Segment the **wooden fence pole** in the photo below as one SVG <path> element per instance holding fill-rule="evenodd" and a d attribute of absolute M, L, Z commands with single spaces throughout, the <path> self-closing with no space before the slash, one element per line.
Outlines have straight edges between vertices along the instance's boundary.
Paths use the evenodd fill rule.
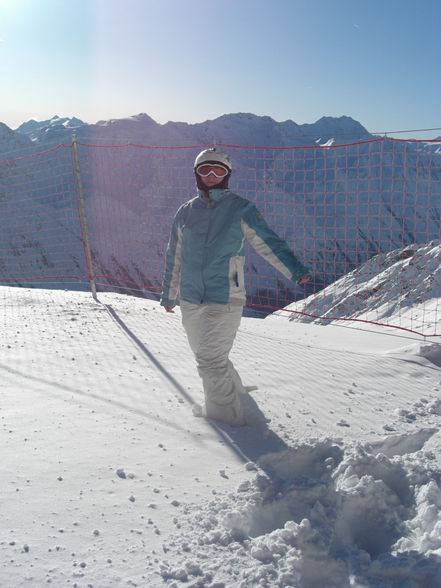
<path fill-rule="evenodd" d="M 73 136 L 72 144 L 74 163 L 75 177 L 77 185 L 77 190 L 79 202 L 79 209 L 82 226 L 82 235 L 89 280 L 93 298 L 97 301 L 97 296 L 95 279 L 93 271 L 92 258 L 89 239 L 83 189 L 82 185 L 79 161 L 77 142 L 74 134 Z"/>

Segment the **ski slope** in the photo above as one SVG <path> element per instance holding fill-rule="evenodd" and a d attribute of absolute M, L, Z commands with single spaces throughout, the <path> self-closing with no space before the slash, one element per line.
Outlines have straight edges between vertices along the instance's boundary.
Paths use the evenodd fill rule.
<path fill-rule="evenodd" d="M 246 385 L 259 387 L 243 398 L 249 425 L 237 430 L 197 416 L 203 398 L 199 377 L 180 322 L 179 308 L 174 315 L 165 313 L 156 302 L 113 294 L 101 294 L 98 304 L 86 293 L 1 287 L 0 292 L 1 313 L 0 358 L 0 487 L 0 586 L 155 587 L 266 587 L 333 588 L 355 587 L 434 588 L 441 585 L 441 350 L 437 338 L 427 340 L 389 329 L 359 327 L 352 323 L 326 325 L 295 323 L 280 315 L 263 320 L 244 318 L 231 356 Z"/>

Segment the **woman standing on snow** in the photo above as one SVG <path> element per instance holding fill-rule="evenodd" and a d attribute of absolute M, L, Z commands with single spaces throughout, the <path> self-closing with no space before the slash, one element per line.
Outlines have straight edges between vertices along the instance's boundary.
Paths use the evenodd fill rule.
<path fill-rule="evenodd" d="M 228 358 L 239 326 L 246 297 L 244 282 L 244 244 L 246 239 L 256 251 L 287 278 L 301 284 L 308 282 L 312 277 L 289 248 L 287 244 L 270 229 L 253 203 L 235 194 L 227 188 L 232 169 L 230 157 L 214 147 L 203 151 L 197 156 L 194 165 L 198 195 L 181 206 L 174 219 L 166 255 L 166 265 L 160 302 L 168 312 L 172 312 L 179 296 L 183 324 L 203 382 L 207 416 L 237 427 L 246 424 L 239 396 L 244 390 L 240 377 Z"/>

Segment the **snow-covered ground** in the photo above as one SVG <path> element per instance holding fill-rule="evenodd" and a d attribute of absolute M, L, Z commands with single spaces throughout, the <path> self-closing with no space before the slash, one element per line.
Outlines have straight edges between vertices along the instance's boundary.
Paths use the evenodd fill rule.
<path fill-rule="evenodd" d="M 266 587 L 333 588 L 355 587 L 432 588 L 441 586 L 441 350 L 438 338 L 424 340 L 392 329 L 295 323 L 282 316 L 263 319 L 244 318 L 231 356 L 247 385 L 259 388 L 243 398 L 250 425 L 236 430 L 195 416 L 203 399 L 195 364 L 181 326 L 179 311 L 167 315 L 156 302 L 103 293 L 98 304 L 86 293 L 5 288 L 0 289 L 1 314 L 0 359 L 0 587 L 73 586 L 103 588 L 118 586 Z"/>

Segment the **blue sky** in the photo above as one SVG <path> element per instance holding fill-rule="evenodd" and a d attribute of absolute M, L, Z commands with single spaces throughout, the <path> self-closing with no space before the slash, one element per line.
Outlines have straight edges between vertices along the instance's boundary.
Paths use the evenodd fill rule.
<path fill-rule="evenodd" d="M 386 131 L 441 127 L 441 0 L 226 0 L 215 2 L 204 0 L 0 0 L 0 77 L 1 83 L 0 120 L 13 128 L 29 118 L 44 119 L 54 116 L 77 116 L 87 122 L 128 116 L 145 112 L 161 123 L 171 120 L 199 122 L 232 112 L 248 112 L 269 116 L 279 121 L 290 119 L 298 123 L 311 123 L 323 116 L 350 115 L 371 131 Z M 437 137 L 438 133 L 425 133 L 423 138 Z"/>

